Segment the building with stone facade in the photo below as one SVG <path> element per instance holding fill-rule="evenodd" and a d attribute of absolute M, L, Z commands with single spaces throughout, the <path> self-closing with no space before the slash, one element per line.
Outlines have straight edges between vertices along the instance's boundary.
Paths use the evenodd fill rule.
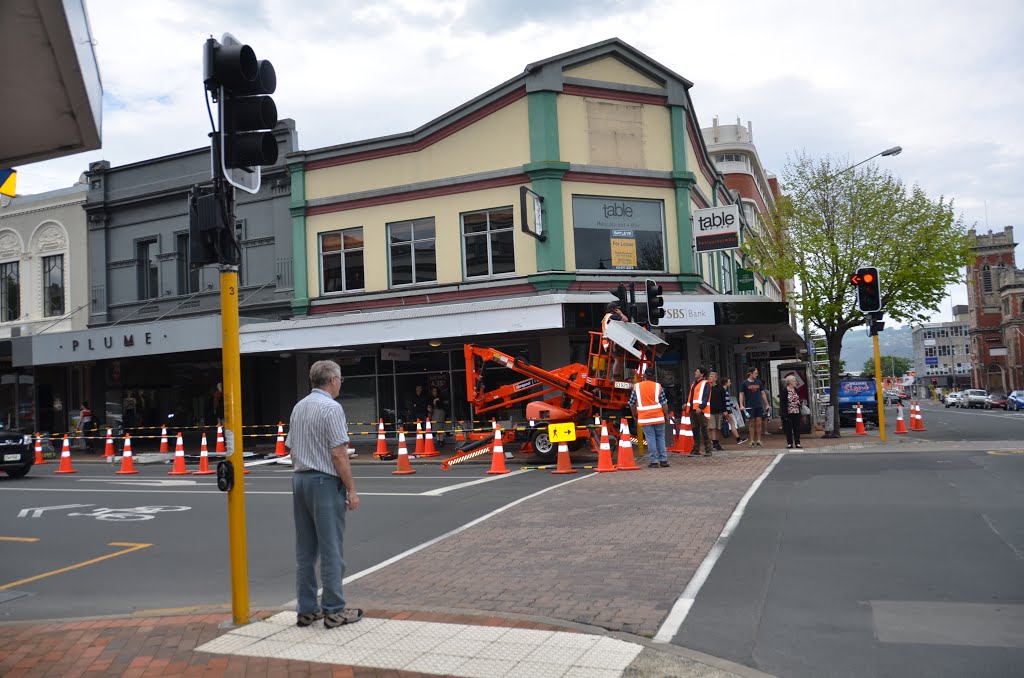
<path fill-rule="evenodd" d="M 1004 393 L 1024 388 L 1024 271 L 1016 268 L 1013 226 L 1006 226 L 1003 230 L 981 234 L 971 229 L 973 259 L 967 275 L 972 386 Z"/>

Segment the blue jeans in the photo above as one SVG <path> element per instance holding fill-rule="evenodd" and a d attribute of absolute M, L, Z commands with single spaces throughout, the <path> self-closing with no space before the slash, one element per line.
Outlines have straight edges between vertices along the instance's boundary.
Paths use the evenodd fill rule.
<path fill-rule="evenodd" d="M 293 473 L 293 511 L 296 535 L 296 555 L 297 565 L 296 580 L 298 613 L 310 613 L 322 608 L 325 614 L 340 612 L 346 607 L 341 588 L 345 567 L 342 556 L 347 494 L 339 477 L 315 471 L 304 471 Z M 315 566 L 319 555 L 323 590 L 321 607 L 317 600 L 318 587 Z"/>
<path fill-rule="evenodd" d="M 667 453 L 665 435 L 665 424 L 654 424 L 652 425 L 645 425 L 641 427 L 643 431 L 650 456 L 650 463 L 657 463 L 660 461 L 667 461 Z"/>

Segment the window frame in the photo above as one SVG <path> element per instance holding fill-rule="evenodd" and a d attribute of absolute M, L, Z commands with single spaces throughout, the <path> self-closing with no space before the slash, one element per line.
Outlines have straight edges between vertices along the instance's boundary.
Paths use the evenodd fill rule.
<path fill-rule="evenodd" d="M 437 269 L 437 232 L 436 217 L 429 216 L 386 223 L 389 287 L 396 288 L 404 288 L 422 285 L 436 285 L 438 280 Z M 417 280 L 416 243 L 433 242 L 434 263 L 433 280 Z M 394 252 L 395 248 L 409 248 L 412 282 L 394 283 Z M 410 225 L 411 235 L 410 240 L 399 244 L 392 243 L 392 229 L 396 227 Z M 416 238 L 416 226 L 418 222 L 428 222 L 433 230 L 433 236 L 429 238 Z"/>
<path fill-rule="evenodd" d="M 0 262 L 0 306 L 0 322 L 13 322 L 18 320 L 21 316 L 20 296 L 21 296 L 21 277 L 20 259 L 11 260 Z M 15 298 L 13 304 L 9 304 L 9 296 L 6 281 L 10 276 L 4 271 L 8 267 L 13 267 L 14 271 Z M 13 306 L 13 313 L 10 312 Z"/>
<path fill-rule="evenodd" d="M 160 268 L 158 259 L 159 251 L 159 237 L 155 236 L 135 240 L 135 245 L 137 281 L 137 301 L 147 301 L 158 298 L 160 294 Z M 150 263 L 150 246 L 155 247 L 156 251 L 152 265 Z M 155 283 L 148 277 L 155 271 L 156 275 Z M 155 290 L 149 289 L 151 283 L 155 284 Z M 143 248 L 146 248 L 146 255 L 143 257 Z"/>
<path fill-rule="evenodd" d="M 66 306 L 65 300 L 66 292 L 66 281 L 64 259 L 64 253 L 59 253 L 42 257 L 41 261 L 42 283 L 42 297 L 43 317 L 56 317 L 64 315 Z M 50 264 L 51 261 L 57 261 L 60 278 L 60 306 L 55 312 L 51 312 L 49 303 L 51 299 L 47 290 L 49 276 L 53 268 Z"/>
<path fill-rule="evenodd" d="M 516 241 L 515 212 L 513 205 L 504 205 L 495 207 L 461 212 L 459 216 L 460 235 L 462 250 L 463 277 L 467 280 L 481 280 L 490 278 L 511 277 L 516 275 L 518 269 Z M 465 228 L 465 218 L 470 215 L 486 214 L 487 220 L 487 228 L 483 232 L 467 234 L 471 237 L 486 237 L 487 247 L 487 274 L 470 275 L 469 270 L 467 236 Z M 508 233 L 511 237 L 512 251 L 512 270 L 494 273 L 494 267 L 492 243 L 492 235 Z M 491 230 L 491 213 L 506 210 L 510 213 L 509 227 L 497 230 Z"/>
<path fill-rule="evenodd" d="M 320 296 L 326 296 L 339 295 L 365 291 L 366 254 L 365 227 L 360 225 L 320 232 L 317 236 Z M 362 256 L 363 276 L 363 286 L 359 288 L 349 288 L 346 265 L 347 252 L 360 252 Z M 338 256 L 340 260 L 340 274 L 341 289 L 332 291 L 326 291 L 326 280 L 324 264 L 326 256 Z M 340 237 L 340 250 L 325 253 L 323 249 L 323 243 L 325 236 L 330 236 L 336 234 Z M 357 248 L 345 249 L 345 232 L 359 231 L 362 244 Z"/>

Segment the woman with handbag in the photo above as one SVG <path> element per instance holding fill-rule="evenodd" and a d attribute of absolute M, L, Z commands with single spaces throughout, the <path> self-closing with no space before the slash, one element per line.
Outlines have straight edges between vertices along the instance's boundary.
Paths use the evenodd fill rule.
<path fill-rule="evenodd" d="M 779 404 L 782 421 L 787 440 L 787 449 L 803 449 L 800 440 L 801 412 L 801 400 L 798 390 L 795 376 L 791 374 L 785 377 L 779 397 Z"/>

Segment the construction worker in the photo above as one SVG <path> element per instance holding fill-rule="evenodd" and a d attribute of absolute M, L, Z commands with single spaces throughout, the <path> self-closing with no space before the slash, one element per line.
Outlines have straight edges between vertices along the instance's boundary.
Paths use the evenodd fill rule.
<path fill-rule="evenodd" d="M 668 415 L 667 395 L 661 384 L 654 380 L 655 373 L 653 368 L 648 368 L 643 375 L 643 381 L 635 384 L 628 404 L 632 411 L 634 419 L 643 430 L 650 455 L 649 468 L 669 467 L 665 437 L 665 425 Z"/>
<path fill-rule="evenodd" d="M 706 379 L 707 371 L 702 367 L 697 367 L 694 373 L 694 381 L 690 388 L 687 403 L 690 413 L 690 417 L 694 440 L 692 455 L 700 455 L 701 442 L 703 438 L 704 456 L 712 456 L 712 443 L 708 428 L 708 418 L 710 414 L 711 383 Z"/>
<path fill-rule="evenodd" d="M 602 335 L 606 335 L 609 322 L 614 321 L 629 322 L 629 317 L 622 311 L 619 301 L 613 301 L 606 304 L 606 313 L 603 318 L 601 323 Z M 603 352 L 612 354 L 612 359 L 611 370 L 606 375 L 607 378 L 613 378 L 622 377 L 621 372 L 622 360 L 620 356 L 614 355 L 616 347 L 612 342 L 607 339 L 602 339 L 602 348 Z"/>

